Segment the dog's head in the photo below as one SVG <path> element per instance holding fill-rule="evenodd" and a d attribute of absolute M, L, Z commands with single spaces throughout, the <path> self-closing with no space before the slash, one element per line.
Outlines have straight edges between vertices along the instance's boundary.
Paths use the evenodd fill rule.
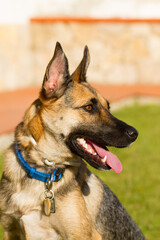
<path fill-rule="evenodd" d="M 72 75 L 69 74 L 68 61 L 62 49 L 61 45 L 57 42 L 54 55 L 47 67 L 39 99 L 41 104 L 39 112 L 38 124 L 42 126 L 50 137 L 50 142 L 45 143 L 50 146 L 58 152 L 60 158 L 73 158 L 77 155 L 86 160 L 89 164 L 98 169 L 107 170 L 111 168 L 117 173 L 121 172 L 122 168 L 121 164 L 117 157 L 108 150 L 106 146 L 123 147 L 128 146 L 137 139 L 138 133 L 136 129 L 117 119 L 110 113 L 109 102 L 103 98 L 100 94 L 87 83 L 86 74 L 90 59 L 88 47 L 85 47 L 82 60 L 77 68 Z M 33 135 L 38 142 L 38 134 L 35 129 L 35 133 L 31 130 Z M 53 153 L 53 155 L 53 161 L 55 158 Z M 53 144 L 51 139 L 54 139 Z"/>

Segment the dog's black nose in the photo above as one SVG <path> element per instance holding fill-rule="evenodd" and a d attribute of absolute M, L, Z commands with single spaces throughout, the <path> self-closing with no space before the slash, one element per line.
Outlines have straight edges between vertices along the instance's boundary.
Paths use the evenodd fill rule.
<path fill-rule="evenodd" d="M 132 141 L 135 141 L 138 136 L 138 132 L 135 128 L 131 127 L 127 129 L 127 134 Z"/>

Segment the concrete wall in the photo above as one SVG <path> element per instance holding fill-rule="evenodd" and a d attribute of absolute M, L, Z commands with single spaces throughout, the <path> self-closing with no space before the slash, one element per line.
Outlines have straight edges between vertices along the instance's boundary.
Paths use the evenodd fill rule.
<path fill-rule="evenodd" d="M 41 83 L 46 66 L 53 53 L 56 41 L 60 41 L 69 59 L 71 72 L 77 66 L 82 56 L 84 46 L 87 44 L 89 47 L 91 55 L 91 64 L 88 73 L 88 77 L 92 82 L 117 84 L 122 83 L 132 84 L 137 83 L 149 83 L 160 84 L 160 24 L 109 24 L 103 23 L 91 24 L 73 23 L 65 24 L 61 23 L 51 24 L 33 24 L 24 26 L 20 25 L 16 26 L 0 26 L 0 31 L 1 35 L 0 40 L 0 71 L 1 75 L 0 80 L 0 91 L 11 89 L 40 85 Z"/>
<path fill-rule="evenodd" d="M 40 16 L 77 16 L 82 17 L 86 16 L 104 18 L 116 17 L 129 18 L 160 18 L 160 0 L 46 0 L 48 1 L 42 0 L 7 0 L 1 1 L 0 12 L 0 24 L 26 24 L 29 18 L 37 15 Z"/>
<path fill-rule="evenodd" d="M 122 84 L 147 83 L 160 84 L 160 24 L 138 23 L 140 24 L 110 23 L 55 23 L 47 24 L 29 23 L 30 17 L 37 16 L 78 16 L 101 17 L 105 18 L 110 17 L 122 17 L 126 18 L 147 17 L 156 18 L 160 17 L 160 0 L 82 0 L 80 5 L 78 0 L 47 0 L 47 2 L 43 0 L 5 0 L 1 6 L 0 11 L 0 91 L 9 90 L 40 85 L 43 78 L 44 71 L 47 64 L 53 53 L 56 41 L 60 41 L 69 59 L 71 73 L 78 64 L 82 56 L 84 46 L 87 44 L 90 50 L 91 56 L 91 64 L 88 73 L 88 77 L 92 82 L 118 84 Z"/>

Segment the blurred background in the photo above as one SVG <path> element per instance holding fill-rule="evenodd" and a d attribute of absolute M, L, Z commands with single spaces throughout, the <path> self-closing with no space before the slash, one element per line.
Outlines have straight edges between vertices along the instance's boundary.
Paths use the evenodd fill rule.
<path fill-rule="evenodd" d="M 84 46 L 88 45 L 91 55 L 91 63 L 88 74 L 90 82 L 116 84 L 130 84 L 145 83 L 160 84 L 160 20 L 160 0 L 80 0 L 49 0 L 45 1 L 41 0 L 13 0 L 1 1 L 0 12 L 0 70 L 1 74 L 0 83 L 0 91 L 9 90 L 33 86 L 40 86 L 46 65 L 53 53 L 56 40 L 61 43 L 70 61 L 70 70 L 72 72 L 79 62 L 81 58 Z M 133 23 L 128 23 L 128 19 L 133 19 Z M 98 18 L 97 22 L 95 18 Z"/>
<path fill-rule="evenodd" d="M 4 0 L 0 4 L 0 175 L 3 168 L 4 150 L 13 140 L 13 131 L 15 127 L 21 120 L 25 110 L 37 97 L 42 82 L 45 69 L 54 52 L 55 42 L 60 42 L 69 60 L 70 72 L 74 71 L 82 57 L 84 46 L 88 45 L 91 56 L 91 62 L 88 72 L 88 80 L 95 87 L 111 102 L 111 109 L 116 116 L 137 128 L 140 133 L 138 139 L 129 149 L 114 150 L 122 162 L 124 171 L 119 175 L 111 172 L 101 172 L 91 169 L 113 190 L 142 230 L 148 240 L 160 239 L 160 206 L 159 202 L 160 190 L 159 158 L 160 154 L 160 73 L 160 0 L 46 0 Z M 2 239 L 2 231 L 0 231 L 0 239 Z"/>

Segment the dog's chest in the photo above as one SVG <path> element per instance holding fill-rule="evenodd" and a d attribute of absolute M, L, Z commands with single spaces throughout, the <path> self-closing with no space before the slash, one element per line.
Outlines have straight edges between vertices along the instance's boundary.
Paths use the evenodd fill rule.
<path fill-rule="evenodd" d="M 49 217 L 42 216 L 39 211 L 34 211 L 26 215 L 23 215 L 20 220 L 20 223 L 24 232 L 26 239 L 35 240 L 40 240 L 44 239 L 51 240 L 61 240 L 61 236 L 56 232 L 55 228 L 52 223 L 57 221 L 56 220 L 53 216 L 51 218 Z"/>
<path fill-rule="evenodd" d="M 21 215 L 24 215 L 28 213 L 29 212 L 36 210 L 41 211 L 41 206 L 43 201 L 43 197 L 44 187 L 39 184 L 35 184 L 33 187 L 30 185 L 25 186 L 25 188 L 19 190 L 17 186 L 17 190 L 11 197 L 11 201 L 13 206 L 14 205 L 17 211 L 21 213 Z"/>

